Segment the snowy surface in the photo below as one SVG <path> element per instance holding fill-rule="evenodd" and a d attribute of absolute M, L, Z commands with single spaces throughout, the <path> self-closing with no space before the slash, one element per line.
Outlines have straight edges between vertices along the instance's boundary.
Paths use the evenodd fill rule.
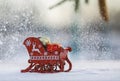
<path fill-rule="evenodd" d="M 29 65 L 27 64 L 29 63 L 25 62 L 20 61 L 22 62 L 15 60 L 17 61 L 9 62 L 0 62 L 0 81 L 120 81 L 120 61 L 76 61 L 72 62 L 73 64 L 73 66 L 72 71 L 68 72 L 54 73 L 50 74 L 52 73 L 44 73 L 46 74 L 42 73 L 43 74 L 39 73 L 21 73 L 20 70 L 23 69 Z"/>

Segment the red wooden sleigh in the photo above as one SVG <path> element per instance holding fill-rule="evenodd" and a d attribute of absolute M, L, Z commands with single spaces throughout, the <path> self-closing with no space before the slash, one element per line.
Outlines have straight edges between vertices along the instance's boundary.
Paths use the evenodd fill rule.
<path fill-rule="evenodd" d="M 68 52 L 72 51 L 72 49 L 70 47 L 64 48 L 60 45 L 58 44 L 52 44 L 48 43 L 45 45 L 43 45 L 43 43 L 40 39 L 40 37 L 28 37 L 23 43 L 27 49 L 30 59 L 29 57 L 28 63 L 30 63 L 30 65 L 25 69 L 20 71 L 23 72 L 32 72 L 47 73 L 62 72 L 69 72 L 72 68 L 72 64 L 68 58 Z M 69 65 L 67 70 L 64 69 L 65 65 Z M 67 63 L 69 64 L 66 64 Z"/>

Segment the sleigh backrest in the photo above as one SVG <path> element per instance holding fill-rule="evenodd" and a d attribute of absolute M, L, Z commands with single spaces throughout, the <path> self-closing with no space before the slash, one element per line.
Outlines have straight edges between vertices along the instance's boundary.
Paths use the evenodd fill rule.
<path fill-rule="evenodd" d="M 44 57 L 44 60 L 48 60 L 48 56 L 49 58 L 49 60 L 53 60 L 66 59 L 66 58 L 68 54 L 68 52 L 70 52 L 72 50 L 71 47 L 64 48 L 58 44 L 48 44 L 46 47 L 45 49 L 45 47 L 39 39 L 39 38 L 34 37 L 30 37 L 26 39 L 25 40 L 23 43 L 27 49 L 28 52 L 31 59 L 34 60 L 39 60 L 36 58 L 40 57 L 39 58 L 40 61 L 42 58 L 42 61 Z"/>
<path fill-rule="evenodd" d="M 26 39 L 25 40 L 23 43 L 27 49 L 28 52 L 30 56 L 35 56 L 44 54 L 45 50 L 45 49 L 43 45 L 39 39 L 40 38 L 33 37 L 29 37 Z"/>

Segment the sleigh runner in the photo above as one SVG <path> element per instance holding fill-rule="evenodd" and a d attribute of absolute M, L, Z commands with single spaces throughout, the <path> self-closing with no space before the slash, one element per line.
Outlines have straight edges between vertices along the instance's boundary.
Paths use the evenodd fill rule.
<path fill-rule="evenodd" d="M 71 70 L 72 68 L 72 64 L 68 58 L 68 52 L 72 51 L 71 48 L 72 47 L 63 48 L 61 45 L 57 44 L 51 44 L 49 40 L 41 38 L 42 37 L 28 37 L 23 43 L 27 49 L 30 59 L 29 57 L 28 63 L 30 63 L 30 65 L 25 69 L 20 71 L 23 72 L 33 72 L 46 73 L 61 72 L 67 72 Z M 68 64 L 69 65 L 67 70 L 64 69 L 66 68 L 64 68 L 66 64 L 67 62 Z"/>

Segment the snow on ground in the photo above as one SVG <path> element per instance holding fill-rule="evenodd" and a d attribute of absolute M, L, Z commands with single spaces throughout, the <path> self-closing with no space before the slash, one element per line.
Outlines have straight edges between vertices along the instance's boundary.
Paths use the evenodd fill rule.
<path fill-rule="evenodd" d="M 120 81 L 120 61 L 75 61 L 73 62 L 72 60 L 73 66 L 72 71 L 68 72 L 54 73 L 47 73 L 49 74 L 45 73 L 46 74 L 42 73 L 43 74 L 39 73 L 21 73 L 20 70 L 23 69 L 28 66 L 28 63 L 26 62 L 24 62 L 16 60 L 12 62 L 8 61 L 10 62 L 2 62 L 1 60 L 0 65 L 0 81 Z"/>

